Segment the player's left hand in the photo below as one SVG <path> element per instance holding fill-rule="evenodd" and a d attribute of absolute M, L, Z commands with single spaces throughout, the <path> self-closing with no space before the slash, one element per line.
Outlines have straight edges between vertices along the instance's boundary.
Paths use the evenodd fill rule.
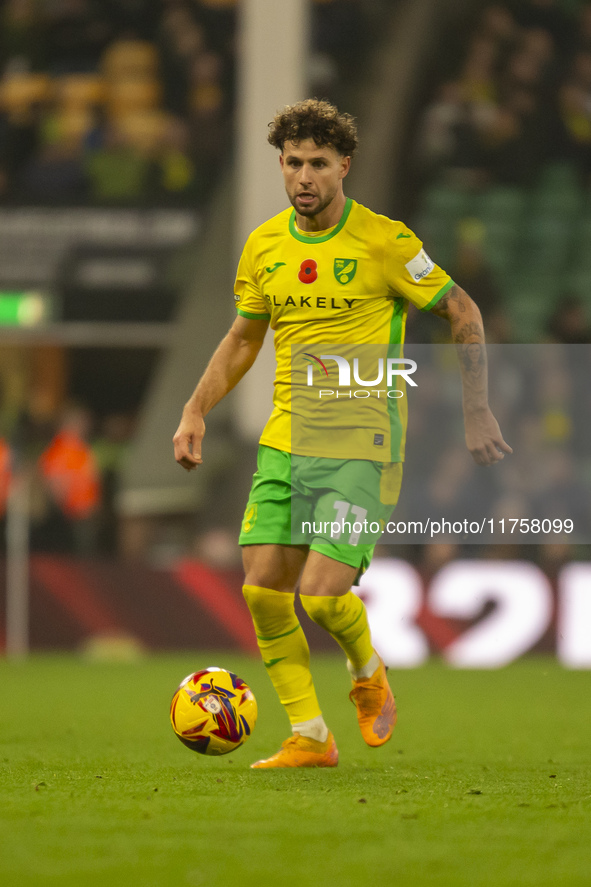
<path fill-rule="evenodd" d="M 466 444 L 475 462 L 480 465 L 489 466 L 501 461 L 506 454 L 510 454 L 514 451 L 504 440 L 498 424 L 489 407 L 483 409 L 464 414 Z"/>

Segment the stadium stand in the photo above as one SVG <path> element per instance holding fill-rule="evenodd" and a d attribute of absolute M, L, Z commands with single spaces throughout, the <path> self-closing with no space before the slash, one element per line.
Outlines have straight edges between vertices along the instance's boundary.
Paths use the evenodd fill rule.
<path fill-rule="evenodd" d="M 67 204 L 166 202 L 204 203 L 225 154 L 232 104 L 232 41 L 235 24 L 236 3 L 215 3 L 211 0 L 189 3 L 134 2 L 98 4 L 90 0 L 74 0 L 66 4 L 9 0 L 3 7 L 0 40 L 0 200 L 5 203 L 52 203 L 60 200 Z"/>
<path fill-rule="evenodd" d="M 591 340 L 591 279 L 588 244 L 591 233 L 590 173 L 591 117 L 591 4 L 553 0 L 524 0 L 520 2 L 476 4 L 472 17 L 455 36 L 462 49 L 440 40 L 438 63 L 431 65 L 431 96 L 418 124 L 414 143 L 415 175 L 407 180 L 406 202 L 415 209 L 411 225 L 419 232 L 429 253 L 475 298 L 482 310 L 488 342 L 503 344 L 503 349 L 490 348 L 491 376 L 501 387 L 492 395 L 501 412 L 503 427 L 516 452 L 505 466 L 485 483 L 463 459 L 462 430 L 438 437 L 436 446 L 423 436 L 421 481 L 413 485 L 413 458 L 407 459 L 405 488 L 396 515 L 436 513 L 443 505 L 458 513 L 468 514 L 471 506 L 463 491 L 470 488 L 482 502 L 491 493 L 495 501 L 491 515 L 570 510 L 588 528 L 589 510 L 579 489 L 588 489 L 589 463 L 581 448 L 584 397 L 578 380 L 585 352 L 579 349 L 558 349 L 551 343 L 588 344 Z M 506 347 L 513 343 L 530 343 L 523 353 L 532 357 L 537 346 L 542 348 L 533 362 L 538 375 L 529 379 L 528 395 L 514 387 L 517 378 L 503 372 L 502 364 L 520 361 L 518 348 Z M 443 331 L 432 317 L 410 312 L 409 341 L 440 343 Z M 544 560 L 544 550 L 524 545 L 520 555 Z M 516 551 L 500 546 L 487 556 L 513 557 Z M 430 395 L 423 385 L 412 408 Z M 435 399 L 424 407 L 432 414 L 442 407 Z M 455 551 L 471 557 L 469 545 Z M 449 364 L 440 363 L 437 373 L 449 371 Z M 411 545 L 404 556 L 418 557 Z M 454 409 L 451 399 L 444 410 Z"/>
<path fill-rule="evenodd" d="M 122 3 L 73 0 L 67 3 L 7 0 L 0 13 L 0 203 L 55 202 L 74 204 L 166 203 L 204 204 L 229 151 L 234 91 L 233 81 L 237 0 L 126 0 Z M 334 97 L 351 76 L 350 52 L 359 53 L 368 37 L 367 14 L 359 0 L 314 0 L 312 7 L 314 41 L 311 74 L 315 88 Z"/>
<path fill-rule="evenodd" d="M 485 4 L 466 40 L 464 54 L 454 76 L 440 86 L 424 114 L 417 140 L 418 173 L 427 183 L 417 208 L 415 225 L 443 267 L 453 268 L 467 230 L 478 231 L 482 252 L 509 318 L 512 341 L 539 341 L 541 337 L 553 337 L 549 321 L 566 295 L 579 302 L 589 317 L 591 309 L 591 267 L 586 257 L 591 225 L 589 190 L 591 167 L 591 53 L 591 4 L 550 0 L 529 0 L 510 4 Z"/>

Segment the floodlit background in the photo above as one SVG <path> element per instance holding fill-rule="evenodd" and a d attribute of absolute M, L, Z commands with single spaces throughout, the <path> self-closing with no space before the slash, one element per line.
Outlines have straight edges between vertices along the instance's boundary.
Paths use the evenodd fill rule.
<path fill-rule="evenodd" d="M 0 9 L 0 510 L 5 605 L 0 608 L 0 641 L 14 657 L 33 649 L 78 649 L 81 645 L 122 649 L 257 648 L 240 592 L 241 576 L 237 534 L 254 466 L 257 436 L 270 410 L 273 364 L 270 343 L 240 387 L 210 414 L 202 468 L 188 476 L 173 461 L 171 440 L 184 403 L 234 314 L 232 287 L 237 257 L 249 230 L 286 205 L 275 152 L 266 144 L 266 125 L 279 107 L 309 95 L 325 96 L 358 118 L 361 142 L 346 194 L 415 228 L 430 255 L 480 304 L 489 342 L 577 344 L 588 366 L 591 325 L 591 4 L 574 0 L 517 0 L 505 4 L 465 0 L 65 0 L 5 0 Z M 362 586 L 383 653 L 391 664 L 414 665 L 438 651 L 458 666 L 500 665 L 533 650 L 553 652 L 570 667 L 591 667 L 591 569 L 588 546 L 561 539 L 540 546 L 527 542 L 508 545 L 409 544 L 382 547 Z M 581 413 L 590 413 L 588 391 L 560 388 L 561 377 L 553 373 L 533 374 L 520 402 L 527 406 L 516 447 L 536 441 L 566 479 L 573 459 L 583 486 L 591 480 L 591 452 L 580 441 Z M 456 499 L 470 462 L 461 440 L 449 448 L 428 493 L 443 507 Z M 407 338 L 414 343 L 445 342 L 446 325 L 411 309 Z M 533 473 L 514 472 L 513 517 L 554 517 L 517 509 Z M 572 490 L 578 518 L 589 521 L 589 499 Z M 538 485 L 543 499 L 552 479 L 545 475 Z M 325 640 L 310 627 L 314 647 Z"/>

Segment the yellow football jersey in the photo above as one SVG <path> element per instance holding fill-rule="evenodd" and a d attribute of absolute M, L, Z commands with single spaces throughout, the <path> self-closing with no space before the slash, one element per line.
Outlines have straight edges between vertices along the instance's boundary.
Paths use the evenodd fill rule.
<path fill-rule="evenodd" d="M 261 225 L 248 238 L 238 268 L 235 291 L 238 314 L 248 318 L 271 320 L 277 361 L 273 411 L 262 433 L 260 443 L 296 454 L 334 458 L 361 458 L 379 461 L 403 461 L 406 419 L 404 376 L 387 377 L 387 372 L 400 360 L 409 300 L 421 310 L 429 310 L 454 284 L 448 275 L 430 260 L 417 236 L 402 223 L 377 214 L 348 198 L 341 218 L 336 227 L 312 236 L 297 229 L 295 211 L 289 208 Z M 388 397 L 388 380 L 397 391 L 395 398 Z"/>

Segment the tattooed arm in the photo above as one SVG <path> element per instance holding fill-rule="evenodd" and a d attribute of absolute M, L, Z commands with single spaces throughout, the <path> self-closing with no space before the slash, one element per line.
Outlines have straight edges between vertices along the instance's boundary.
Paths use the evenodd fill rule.
<path fill-rule="evenodd" d="M 488 384 L 485 342 L 481 315 L 477 306 L 464 290 L 455 285 L 434 306 L 431 312 L 445 319 L 450 323 L 452 338 L 458 349 L 462 379 L 464 420 L 467 446 L 477 464 L 491 465 L 504 458 L 504 454 L 513 452 L 511 447 L 504 441 L 497 422 L 488 405 Z"/>

